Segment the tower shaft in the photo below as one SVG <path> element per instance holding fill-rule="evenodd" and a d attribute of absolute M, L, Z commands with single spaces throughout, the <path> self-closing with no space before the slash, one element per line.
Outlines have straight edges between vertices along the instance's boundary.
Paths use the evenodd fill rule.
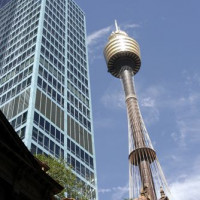
<path fill-rule="evenodd" d="M 146 188 L 148 196 L 149 196 L 151 200 L 157 200 L 156 196 L 153 179 L 150 166 L 150 163 L 147 155 L 141 156 L 138 150 L 139 150 L 143 151 L 141 153 L 145 154 L 146 151 L 143 149 L 146 149 L 145 141 L 144 136 L 142 130 L 143 130 L 142 125 L 142 121 L 140 113 L 136 95 L 132 79 L 132 72 L 129 66 L 124 66 L 121 71 L 120 73 L 120 77 L 121 77 L 124 89 L 126 102 L 128 117 L 133 139 L 135 148 L 136 156 L 138 159 L 138 163 L 140 174 L 142 184 L 143 188 Z M 130 157 L 129 156 L 129 162 L 132 162 L 130 161 Z"/>
<path fill-rule="evenodd" d="M 134 83 L 132 77 L 139 71 L 141 64 L 140 51 L 138 43 L 125 32 L 120 30 L 116 23 L 116 31 L 111 34 L 108 42 L 105 47 L 104 52 L 105 59 L 107 64 L 108 70 L 113 76 L 122 80 L 125 96 L 129 126 L 129 133 L 128 131 L 129 139 L 129 198 L 132 199 L 136 198 L 138 200 L 158 200 L 157 198 L 159 195 L 159 190 L 161 191 L 161 197 L 168 199 L 163 191 L 167 191 L 167 196 L 169 196 L 170 192 L 167 185 L 164 175 L 161 168 L 157 157 L 147 131 L 141 115 L 136 94 L 134 88 Z"/>

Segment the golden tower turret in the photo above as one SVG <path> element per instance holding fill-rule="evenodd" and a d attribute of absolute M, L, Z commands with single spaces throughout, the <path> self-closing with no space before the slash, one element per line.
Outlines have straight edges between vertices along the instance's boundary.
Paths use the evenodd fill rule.
<path fill-rule="evenodd" d="M 111 34 L 109 38 L 109 40 L 104 50 L 104 55 L 107 63 L 108 71 L 109 72 L 114 76 L 118 78 L 120 78 L 120 71 L 123 66 L 130 66 L 132 75 L 137 73 L 139 70 L 141 65 L 140 52 L 139 46 L 138 44 L 133 38 L 129 37 L 127 33 L 123 31 L 120 30 L 115 21 L 116 29 L 116 31 Z"/>
<path fill-rule="evenodd" d="M 169 192 L 166 181 L 150 139 L 144 124 L 140 111 L 132 77 L 139 71 L 141 64 L 140 50 L 138 43 L 125 32 L 120 30 L 115 21 L 116 31 L 111 34 L 107 43 L 104 50 L 104 54 L 108 69 L 108 70 L 113 76 L 122 80 L 122 82 L 125 94 L 125 99 L 127 110 L 128 115 L 129 133 L 129 198 L 133 199 L 134 198 L 150 200 L 157 200 L 158 198 L 160 186 L 161 187 L 166 190 L 169 195 Z"/>

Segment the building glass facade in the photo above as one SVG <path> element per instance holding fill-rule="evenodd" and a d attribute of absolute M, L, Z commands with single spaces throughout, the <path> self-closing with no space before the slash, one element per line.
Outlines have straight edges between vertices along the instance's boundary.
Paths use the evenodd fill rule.
<path fill-rule="evenodd" d="M 60 158 L 64 158 L 72 168 L 78 179 L 84 182 L 90 192 L 90 199 L 97 199 L 97 187 L 94 142 L 91 109 L 91 103 L 87 56 L 85 16 L 83 12 L 73 0 L 11 0 L 0 9 L 0 107 L 3 112 L 25 144 L 35 154 L 40 154 L 42 153 Z"/>

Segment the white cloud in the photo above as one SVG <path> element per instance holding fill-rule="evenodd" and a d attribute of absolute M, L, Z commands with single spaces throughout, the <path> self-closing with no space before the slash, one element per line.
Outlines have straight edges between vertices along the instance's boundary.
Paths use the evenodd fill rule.
<path fill-rule="evenodd" d="M 146 97 L 142 99 L 141 102 L 141 106 L 146 107 L 155 107 L 155 100 L 150 97 Z"/>
<path fill-rule="evenodd" d="M 129 189 L 128 184 L 126 185 L 127 186 L 121 187 L 114 188 L 114 193 L 112 195 L 112 200 L 121 200 L 126 197 L 128 197 L 128 193 Z"/>
<path fill-rule="evenodd" d="M 195 200 L 199 199 L 200 183 L 200 177 L 199 173 L 197 173 L 190 176 L 186 175 L 184 175 L 180 176 L 178 180 L 170 185 L 170 189 L 172 194 L 174 198 L 174 200 L 184 200 L 182 199 L 191 200 Z"/>
<path fill-rule="evenodd" d="M 187 147 L 192 143 L 196 143 L 200 142 L 200 117 L 199 119 L 200 111 L 200 94 L 198 90 L 200 82 L 200 76 L 196 73 L 192 75 L 187 75 L 190 73 L 184 72 L 183 89 L 175 93 L 173 90 L 169 90 L 161 85 L 153 85 L 148 87 L 143 90 L 139 90 L 139 100 L 141 107 L 144 120 L 147 125 L 160 121 L 160 116 L 163 112 L 162 118 L 165 117 L 165 111 L 171 114 L 171 118 L 173 119 L 176 124 L 176 130 L 175 127 L 171 135 L 172 139 L 176 142 L 179 147 Z"/>
<path fill-rule="evenodd" d="M 111 189 L 99 189 L 98 192 L 100 193 L 104 193 L 102 194 L 110 192 L 113 190 Z"/>
<path fill-rule="evenodd" d="M 112 25 L 105 27 L 101 29 L 95 31 L 87 36 L 87 40 L 88 50 L 89 55 L 90 63 L 93 63 L 93 61 L 99 59 L 103 59 L 103 56 L 102 51 L 104 48 L 104 46 L 108 40 L 108 38 L 111 33 L 111 32 L 115 30 L 114 26 L 114 22 Z M 139 25 L 137 24 L 123 24 L 122 26 L 122 30 L 128 31 L 134 28 L 139 27 Z M 135 33 L 134 35 L 136 35 Z"/>
<path fill-rule="evenodd" d="M 177 141 L 180 146 L 185 146 L 190 143 L 188 142 L 196 143 L 200 142 L 200 119 L 196 117 L 198 116 L 194 116 L 190 118 L 184 118 L 181 120 L 177 120 L 176 122 L 178 130 L 177 132 L 173 132 L 171 135 L 174 140 Z"/>
<path fill-rule="evenodd" d="M 101 39 L 106 36 L 110 31 L 111 33 L 112 26 L 108 26 L 108 27 L 103 28 L 92 33 L 93 34 L 88 35 L 87 40 L 87 44 L 88 46 L 96 43 Z"/>
<path fill-rule="evenodd" d="M 116 109 L 116 108 L 121 109 L 125 109 L 125 102 L 124 95 L 122 87 L 120 90 L 117 90 L 113 91 L 107 90 L 105 94 L 102 96 L 101 100 L 104 106 L 109 108 Z"/>
<path fill-rule="evenodd" d="M 160 115 L 159 109 L 160 103 L 161 98 L 163 93 L 164 93 L 164 88 L 160 87 L 162 86 L 157 86 L 154 85 L 150 86 L 144 90 L 140 92 L 139 90 L 139 102 L 141 106 L 142 111 L 142 115 L 144 118 L 145 124 L 152 124 L 159 121 Z"/>
<path fill-rule="evenodd" d="M 194 84 L 195 82 L 196 84 L 199 88 L 200 84 L 200 77 L 198 73 L 195 73 L 191 74 L 187 72 L 189 71 L 184 70 L 182 73 L 185 78 L 185 83 L 186 85 L 190 85 L 190 86 Z"/>
<path fill-rule="evenodd" d="M 200 159 L 196 159 L 199 160 L 195 163 L 193 163 L 194 167 L 191 167 L 190 172 L 190 174 L 182 174 L 177 177 L 173 178 L 175 179 L 169 186 L 172 196 L 173 200 L 195 200 L 199 199 L 200 183 L 200 170 L 199 166 L 200 162 Z M 129 187 L 127 183 L 126 185 L 121 187 L 121 186 L 109 188 L 107 189 L 99 189 L 99 193 L 103 193 L 103 194 L 107 193 L 111 193 L 111 200 L 121 200 L 128 197 L 128 195 Z M 177 158 L 173 156 L 175 160 Z"/>
<path fill-rule="evenodd" d="M 114 30 L 114 25 L 110 25 L 110 26 L 105 27 L 96 31 L 95 31 L 89 35 L 87 37 L 87 45 L 91 45 L 96 43 L 100 40 L 106 36 L 107 36 L 108 33 L 111 33 L 112 30 Z M 140 25 L 138 24 L 125 24 L 124 26 L 123 24 L 123 29 L 131 29 L 140 27 Z"/>
<path fill-rule="evenodd" d="M 200 121 L 199 114 L 200 98 L 200 94 L 195 91 L 191 91 L 187 93 L 186 93 L 184 97 L 179 98 L 174 104 L 175 121 L 176 121 L 177 130 L 172 133 L 171 135 L 175 142 L 176 140 L 178 144 L 179 145 L 183 147 L 189 145 L 190 142 L 195 143 L 200 142 Z"/>
<path fill-rule="evenodd" d="M 137 24 L 132 23 L 134 24 L 128 24 L 124 25 L 124 29 L 129 29 L 141 27 L 139 26 L 141 25 Z"/>
<path fill-rule="evenodd" d="M 98 192 L 101 193 L 112 193 L 111 195 L 111 197 L 112 195 L 111 200 L 122 200 L 123 198 L 127 198 L 128 196 L 129 187 L 127 183 L 125 186 L 111 187 L 113 188 L 103 189 L 99 189 Z"/>
<path fill-rule="evenodd" d="M 99 59 L 103 60 L 103 53 L 104 45 L 105 45 L 109 35 L 111 33 L 112 27 L 113 26 L 107 26 L 88 35 L 87 39 L 88 51 L 89 55 L 90 63 L 93 63 L 93 61 Z"/>

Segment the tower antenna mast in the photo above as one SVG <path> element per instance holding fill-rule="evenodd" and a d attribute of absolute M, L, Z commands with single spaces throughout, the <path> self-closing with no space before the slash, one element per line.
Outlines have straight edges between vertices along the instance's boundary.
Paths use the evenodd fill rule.
<path fill-rule="evenodd" d="M 118 24 L 117 25 L 117 20 L 115 20 L 115 25 L 116 31 L 119 31 L 120 30 Z"/>

